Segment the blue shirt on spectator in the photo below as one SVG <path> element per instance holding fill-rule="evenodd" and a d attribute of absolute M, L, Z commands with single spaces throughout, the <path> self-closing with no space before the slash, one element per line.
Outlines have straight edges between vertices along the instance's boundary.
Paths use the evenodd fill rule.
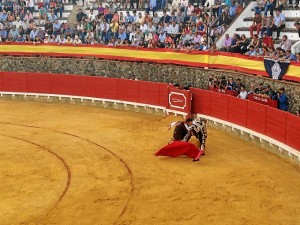
<path fill-rule="evenodd" d="M 158 0 L 150 0 L 150 7 L 152 10 L 155 6 L 156 8 L 157 1 Z"/>
<path fill-rule="evenodd" d="M 284 93 L 282 93 L 278 98 L 278 103 L 279 103 L 278 107 L 279 109 L 284 111 L 288 111 L 288 106 L 289 106 L 288 102 L 288 98 L 286 94 Z"/>
<path fill-rule="evenodd" d="M 229 10 L 229 15 L 231 16 L 235 16 L 236 14 L 237 6 L 235 4 L 231 4 Z"/>
<path fill-rule="evenodd" d="M 126 36 L 126 32 L 121 32 L 123 33 L 119 33 L 118 38 L 120 38 L 122 42 L 126 39 L 127 35 Z"/>
<path fill-rule="evenodd" d="M 34 40 L 34 39 L 38 34 L 38 30 L 34 30 L 36 31 L 32 30 L 30 34 L 30 39 L 33 40 Z"/>
<path fill-rule="evenodd" d="M 125 22 L 127 23 L 131 22 L 132 24 L 134 21 L 134 17 L 131 15 L 127 15 L 125 18 Z"/>
<path fill-rule="evenodd" d="M 275 15 L 273 21 L 274 21 L 274 25 L 277 26 L 279 26 L 281 21 L 283 21 L 284 23 L 285 19 L 285 18 L 283 14 L 281 13 L 280 12 L 279 16 Z"/>
<path fill-rule="evenodd" d="M 6 30 L 0 30 L 0 36 L 2 39 L 6 39 L 8 34 Z"/>

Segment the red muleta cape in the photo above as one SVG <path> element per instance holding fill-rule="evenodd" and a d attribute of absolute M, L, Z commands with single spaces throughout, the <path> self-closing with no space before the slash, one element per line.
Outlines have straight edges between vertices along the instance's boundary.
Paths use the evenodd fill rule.
<path fill-rule="evenodd" d="M 193 144 L 188 142 L 178 141 L 173 141 L 173 142 L 165 146 L 158 151 L 155 155 L 158 156 L 166 156 L 177 157 L 183 155 L 185 155 L 195 159 L 195 158 L 199 157 L 205 153 L 203 152 L 205 151 L 201 150 Z"/>

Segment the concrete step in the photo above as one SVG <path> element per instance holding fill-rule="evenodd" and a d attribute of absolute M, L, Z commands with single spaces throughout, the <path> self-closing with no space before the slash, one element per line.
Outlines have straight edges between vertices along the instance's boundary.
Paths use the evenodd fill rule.
<path fill-rule="evenodd" d="M 62 14 L 62 16 L 67 18 L 68 17 L 69 17 L 71 11 L 65 12 L 65 10 Z M 34 12 L 33 15 L 33 16 L 38 18 L 39 14 L 38 12 Z M 57 15 L 59 16 L 60 15 L 59 11 Z"/>
<path fill-rule="evenodd" d="M 156 11 L 159 17 L 161 17 L 163 14 L 163 10 L 159 10 L 161 11 Z M 117 12 L 120 14 L 121 11 L 125 17 L 126 15 L 127 10 L 121 10 Z M 139 12 L 141 12 L 143 16 L 145 12 L 145 10 L 138 10 L 136 11 L 138 15 Z M 96 15 L 98 14 L 98 10 L 94 9 L 93 10 L 93 14 Z M 84 13 L 88 15 L 90 14 L 90 10 L 84 10 Z M 133 14 L 133 10 L 128 10 L 129 11 L 132 16 Z M 152 16 L 152 12 L 150 12 L 151 17 Z"/>
<path fill-rule="evenodd" d="M 285 23 L 286 27 L 287 28 L 291 29 L 295 28 L 294 23 L 295 22 L 287 22 Z M 253 22 L 251 21 L 244 21 L 243 24 L 244 27 L 250 27 L 251 26 Z"/>
<path fill-rule="evenodd" d="M 63 24 L 61 23 L 66 23 L 67 21 L 67 19 L 58 19 L 58 23 Z M 42 18 L 41 21 L 41 26 L 44 26 L 45 22 Z M 38 21 L 39 23 L 38 19 L 34 19 L 34 23 L 37 24 L 39 24 Z"/>
<path fill-rule="evenodd" d="M 298 33 L 282 32 L 281 31 L 279 39 L 280 38 L 281 40 L 282 38 L 282 36 L 285 35 L 287 36 L 289 40 L 294 41 L 299 41 L 299 38 Z M 248 39 L 250 37 L 250 33 L 249 30 L 238 30 L 234 33 L 236 33 L 240 35 L 244 34 Z M 276 36 L 276 32 L 273 32 L 273 36 L 272 36 L 275 40 Z M 256 34 L 256 32 L 253 33 Z"/>
<path fill-rule="evenodd" d="M 282 12 L 285 17 L 287 17 L 300 18 L 300 9 L 293 9 L 291 10 L 283 10 Z M 253 16 L 254 18 L 255 13 L 253 10 L 251 13 L 252 18 Z M 270 15 L 268 11 L 268 15 L 267 13 L 268 17 Z M 274 14 L 275 16 L 275 11 Z"/>
<path fill-rule="evenodd" d="M 286 20 L 284 21 L 289 22 L 294 22 L 294 23 L 300 19 L 296 17 L 287 17 L 285 18 Z M 253 18 L 255 17 L 248 17 L 243 19 L 245 20 L 243 21 L 253 21 Z"/>

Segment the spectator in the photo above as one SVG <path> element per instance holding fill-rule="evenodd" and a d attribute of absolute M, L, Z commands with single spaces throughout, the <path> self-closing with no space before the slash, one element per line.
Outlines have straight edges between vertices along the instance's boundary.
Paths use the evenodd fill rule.
<path fill-rule="evenodd" d="M 258 95 L 262 95 L 264 92 L 263 87 L 263 83 L 259 83 L 258 86 L 254 91 L 254 93 Z"/>
<path fill-rule="evenodd" d="M 270 26 L 272 25 L 273 17 L 274 16 L 268 16 L 270 17 L 263 16 L 262 18 L 262 22 L 261 35 L 261 37 L 263 33 L 267 31 L 269 31 Z M 270 35 L 271 37 L 271 34 L 267 33 L 269 37 Z"/>
<path fill-rule="evenodd" d="M 18 30 L 17 30 L 15 25 L 13 25 L 11 30 L 9 31 L 9 35 L 11 35 L 13 39 L 14 42 L 17 38 L 19 34 Z"/>
<path fill-rule="evenodd" d="M 267 17 L 267 11 L 270 10 L 270 15 L 273 16 L 273 11 L 275 7 L 275 2 L 277 1 L 273 0 L 267 0 L 266 2 L 265 0 L 265 5 L 264 16 Z"/>
<path fill-rule="evenodd" d="M 252 45 L 249 46 L 249 51 L 246 52 L 245 55 L 254 56 L 258 55 L 257 54 L 256 50 L 255 52 L 255 47 Z"/>
<path fill-rule="evenodd" d="M 256 12 L 254 18 L 253 17 L 253 22 L 251 26 L 250 27 L 250 35 L 252 38 L 254 30 L 256 30 L 258 36 L 262 25 L 262 18 L 261 14 L 260 14 Z"/>
<path fill-rule="evenodd" d="M 247 99 L 248 95 L 248 93 L 246 89 L 245 90 L 245 86 L 242 85 L 240 91 L 239 95 L 236 97 L 243 99 Z"/>
<path fill-rule="evenodd" d="M 286 50 L 285 60 L 286 59 L 290 61 L 297 61 L 297 59 L 296 54 L 295 56 L 292 52 L 291 54 L 291 50 Z"/>
<path fill-rule="evenodd" d="M 251 83 L 250 86 L 248 93 L 248 96 L 250 94 L 254 94 L 255 92 L 255 84 L 253 83 Z"/>
<path fill-rule="evenodd" d="M 263 97 L 272 99 L 274 95 L 274 91 L 271 89 L 270 85 L 266 85 L 263 91 L 262 97 L 263 95 Z"/>
<path fill-rule="evenodd" d="M 283 35 L 282 40 L 282 42 L 278 45 L 282 46 L 280 47 L 286 51 L 289 50 L 291 50 L 292 42 L 288 39 L 286 35 Z"/>
<path fill-rule="evenodd" d="M 285 87 L 284 89 L 283 87 L 279 89 L 277 94 L 278 106 L 279 109 L 284 111 L 288 111 L 289 105 L 288 98 L 285 92 Z"/>
<path fill-rule="evenodd" d="M 298 35 L 300 39 L 300 21 L 299 20 L 295 22 L 294 25 L 298 31 Z"/>
<path fill-rule="evenodd" d="M 43 41 L 45 44 L 49 43 L 50 41 L 49 36 L 46 32 L 45 37 Z"/>
<path fill-rule="evenodd" d="M 230 48 L 232 43 L 232 38 L 229 37 L 229 34 L 225 34 L 225 39 L 222 47 L 222 51 L 229 51 Z"/>
<path fill-rule="evenodd" d="M 281 30 L 284 28 L 285 28 L 285 18 L 283 14 L 280 12 L 282 11 L 276 10 L 276 13 L 272 23 L 269 29 L 268 30 L 268 34 L 269 32 L 270 36 L 272 36 L 272 32 L 276 30 L 277 34 L 277 36 L 275 40 L 278 40 L 280 35 Z"/>
<path fill-rule="evenodd" d="M 274 47 L 273 39 L 268 36 L 266 31 L 265 31 L 262 36 L 262 46 L 264 46 L 268 48 L 273 47 Z"/>
<path fill-rule="evenodd" d="M 82 11 L 82 9 L 79 9 L 77 14 L 76 17 L 77 22 L 79 22 L 83 21 L 83 19 L 85 15 Z"/>
<path fill-rule="evenodd" d="M 297 62 L 300 62 L 300 53 L 298 53 L 296 54 Z"/>

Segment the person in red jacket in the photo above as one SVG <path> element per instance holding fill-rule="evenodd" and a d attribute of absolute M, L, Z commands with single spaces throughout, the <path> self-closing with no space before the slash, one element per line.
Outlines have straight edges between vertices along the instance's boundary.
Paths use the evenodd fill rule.
<path fill-rule="evenodd" d="M 267 35 L 267 32 L 265 31 L 262 36 L 263 37 L 262 40 L 262 45 L 267 47 L 270 48 L 274 47 L 273 39 Z"/>

